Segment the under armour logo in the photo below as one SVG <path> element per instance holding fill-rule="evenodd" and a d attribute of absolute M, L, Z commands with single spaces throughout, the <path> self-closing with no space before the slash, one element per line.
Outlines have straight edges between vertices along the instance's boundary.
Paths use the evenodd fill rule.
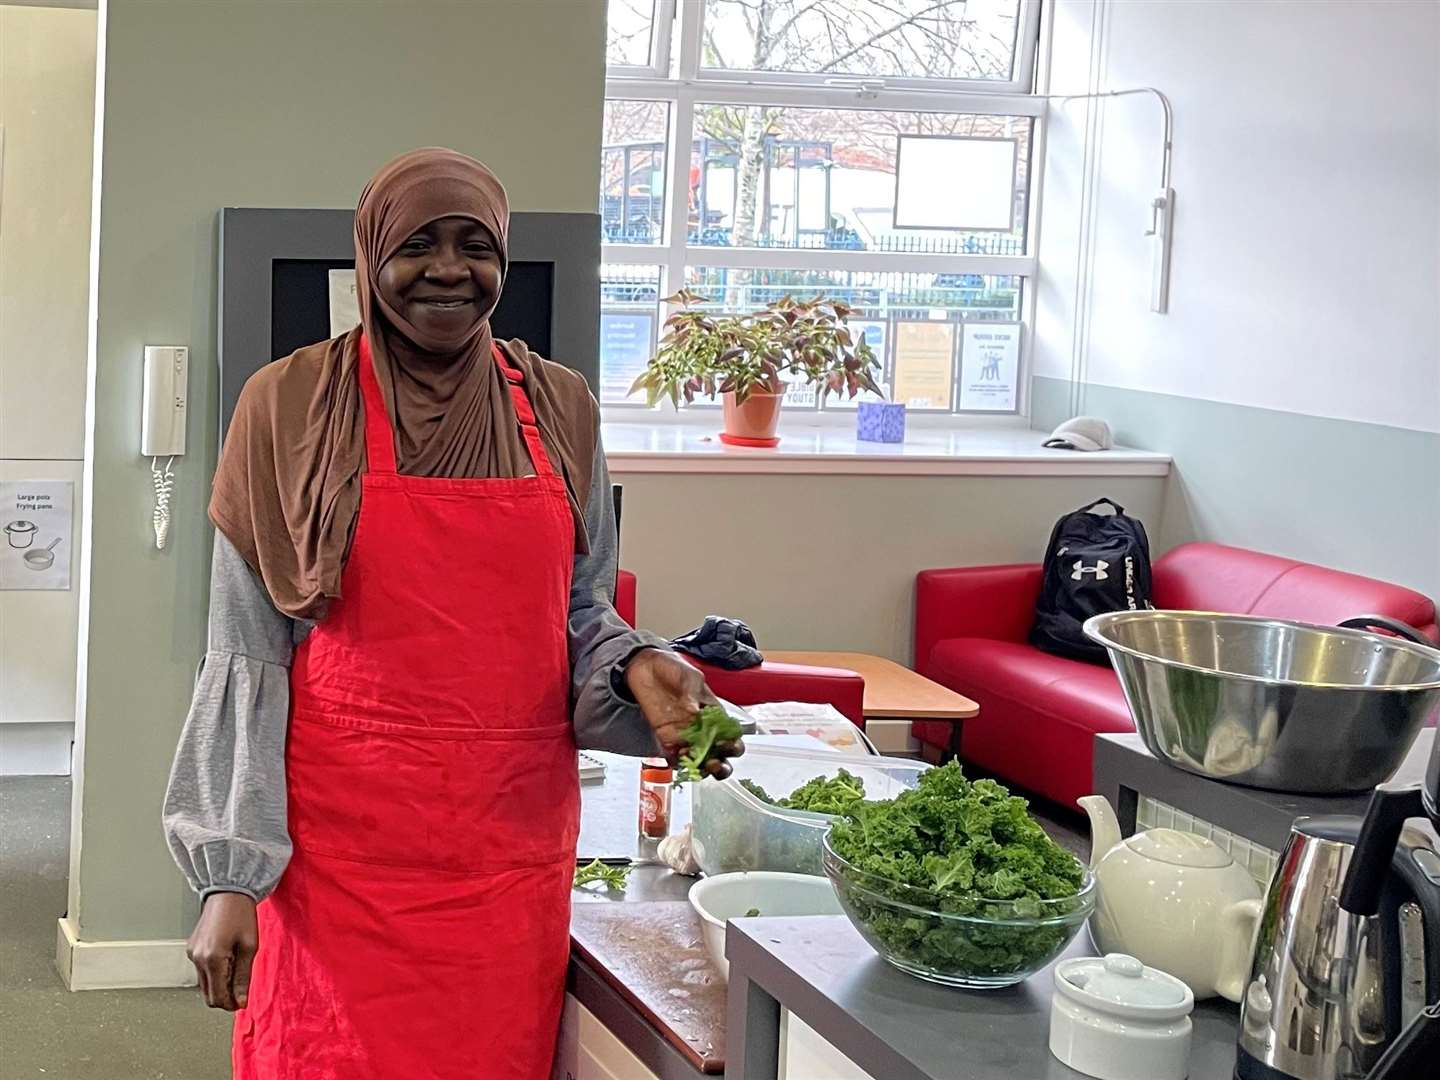
<path fill-rule="evenodd" d="M 1097 581 L 1103 581 L 1108 579 L 1107 571 L 1109 564 L 1103 560 L 1097 560 L 1097 564 L 1093 567 L 1087 567 L 1083 565 L 1083 560 L 1076 560 L 1071 577 L 1075 581 L 1081 581 L 1084 574 L 1094 574 Z"/>

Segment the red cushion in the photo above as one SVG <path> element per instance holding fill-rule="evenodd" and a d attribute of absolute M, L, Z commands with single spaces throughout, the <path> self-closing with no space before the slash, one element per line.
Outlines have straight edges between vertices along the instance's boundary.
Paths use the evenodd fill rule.
<path fill-rule="evenodd" d="M 1433 601 L 1416 591 L 1382 581 L 1277 556 L 1211 543 L 1191 543 L 1175 548 L 1156 562 L 1154 569 L 1154 600 L 1156 607 L 1259 615 L 1330 625 L 1358 615 L 1380 614 L 1406 622 L 1435 640 L 1440 640 L 1436 630 L 1436 610 Z"/>
<path fill-rule="evenodd" d="M 964 637 L 943 642 L 934 649 L 927 676 L 974 699 L 980 705 L 980 715 L 964 722 L 961 756 L 1017 784 L 1067 805 L 1092 791 L 1092 746 L 1095 733 L 1133 731 L 1130 715 L 1114 672 L 1105 667 L 1055 657 L 1023 644 Z M 948 745 L 949 725 L 916 723 L 915 734 L 925 742 L 942 747 Z"/>
<path fill-rule="evenodd" d="M 864 680 L 858 673 L 844 669 L 766 662 L 757 667 L 736 671 L 722 669 L 687 658 L 704 672 L 707 684 L 716 695 L 740 706 L 789 701 L 832 705 L 850 721 L 864 729 Z"/>

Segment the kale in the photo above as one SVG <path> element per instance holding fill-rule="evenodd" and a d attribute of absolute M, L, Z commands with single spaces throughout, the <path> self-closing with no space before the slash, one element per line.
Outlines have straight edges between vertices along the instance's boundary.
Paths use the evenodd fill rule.
<path fill-rule="evenodd" d="M 841 768 L 835 777 L 816 776 L 786 797 L 778 801 L 778 805 L 790 809 L 833 815 L 843 814 L 850 806 L 864 799 L 865 791 L 863 779 Z"/>
<path fill-rule="evenodd" d="M 716 745 L 740 740 L 744 732 L 741 726 L 721 705 L 712 705 L 702 708 L 693 721 L 681 734 L 680 738 L 687 748 L 680 758 L 677 782 L 698 781 L 706 775 L 705 767 L 708 762 L 719 757 L 715 751 Z"/>
<path fill-rule="evenodd" d="M 829 833 L 830 848 L 853 869 L 835 867 L 842 882 L 840 896 L 857 920 L 893 957 L 915 968 L 987 979 L 1022 974 L 1046 963 L 1067 944 L 1088 909 L 1088 896 L 1079 896 L 1086 875 L 1080 863 L 1050 838 L 1027 810 L 1028 803 L 992 780 L 969 781 L 956 763 L 922 773 L 918 786 L 890 800 L 851 803 Z M 947 920 L 927 912 L 1009 921 L 1009 925 Z M 1046 921 L 1035 927 L 1014 925 L 1017 918 L 1042 918 Z"/>
<path fill-rule="evenodd" d="M 738 781 L 753 795 L 765 803 L 787 809 L 798 810 L 835 816 L 842 814 L 851 805 L 865 798 L 864 780 L 841 767 L 836 777 L 816 776 L 783 798 L 772 797 L 760 784 L 748 779 Z"/>
<path fill-rule="evenodd" d="M 609 865 L 597 858 L 590 863 L 576 869 L 572 884 L 572 888 L 580 888 L 594 882 L 602 882 L 607 891 L 623 891 L 627 885 L 628 877 L 634 868 L 633 864 L 619 865 Z"/>
<path fill-rule="evenodd" d="M 768 815 L 757 818 L 728 797 L 718 796 L 712 801 L 707 799 L 708 812 L 696 815 L 696 838 L 701 847 L 713 851 L 711 866 L 724 867 L 711 872 L 728 872 L 757 869 L 776 869 L 818 875 L 823 874 L 820 840 L 824 823 L 799 824 L 797 819 Z M 784 798 L 776 798 L 750 778 L 739 779 L 738 784 L 763 803 L 784 809 L 806 811 L 833 817 L 864 797 L 864 780 L 842 768 L 836 777 L 817 776 Z"/>

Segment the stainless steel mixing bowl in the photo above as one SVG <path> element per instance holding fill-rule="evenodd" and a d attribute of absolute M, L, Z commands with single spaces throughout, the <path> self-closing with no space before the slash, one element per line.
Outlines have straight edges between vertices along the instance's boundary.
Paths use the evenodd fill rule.
<path fill-rule="evenodd" d="M 1091 617 L 1084 625 L 1085 634 L 1107 648 L 1140 735 L 1153 754 L 1175 766 L 1208 777 L 1269 790 L 1322 794 L 1361 792 L 1390 779 L 1424 725 L 1440 715 L 1440 650 L 1366 632 L 1260 617 L 1179 611 L 1123 611 Z"/>

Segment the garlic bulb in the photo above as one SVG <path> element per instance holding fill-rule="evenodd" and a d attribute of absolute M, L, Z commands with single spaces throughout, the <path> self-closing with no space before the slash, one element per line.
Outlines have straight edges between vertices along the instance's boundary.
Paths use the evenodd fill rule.
<path fill-rule="evenodd" d="M 697 876 L 700 872 L 700 867 L 694 856 L 691 826 L 687 825 L 683 831 L 666 837 L 657 845 L 657 854 L 660 860 L 674 872 L 688 876 Z"/>

